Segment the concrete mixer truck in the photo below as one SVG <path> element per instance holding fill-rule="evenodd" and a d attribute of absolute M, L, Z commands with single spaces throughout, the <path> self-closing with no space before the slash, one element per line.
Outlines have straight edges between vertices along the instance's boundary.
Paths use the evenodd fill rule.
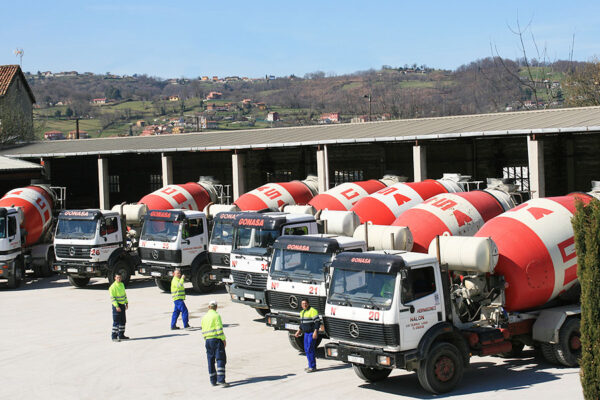
<path fill-rule="evenodd" d="M 62 208 L 65 198 L 65 188 L 53 187 L 43 184 L 33 184 L 27 187 L 14 189 L 5 194 L 0 200 L 0 279 L 5 280 L 10 288 L 17 288 L 25 277 L 25 271 L 29 269 L 43 276 L 48 276 L 53 272 L 54 254 L 54 248 L 52 240 L 55 221 L 55 213 Z"/>
<path fill-rule="evenodd" d="M 428 254 L 396 251 L 339 254 L 332 263 L 333 272 L 325 310 L 324 325 L 332 341 L 325 346 L 326 357 L 352 364 L 355 372 L 360 378 L 371 382 L 385 379 L 394 367 L 416 372 L 421 386 L 431 393 L 449 392 L 459 383 L 472 355 L 517 355 L 524 345 L 538 346 L 549 361 L 576 367 L 581 350 L 579 327 L 580 309 L 577 293 L 577 264 L 571 220 L 577 198 L 589 203 L 591 196 L 586 193 L 566 196 L 531 200 L 486 222 L 474 237 L 441 236 L 429 245 Z"/>

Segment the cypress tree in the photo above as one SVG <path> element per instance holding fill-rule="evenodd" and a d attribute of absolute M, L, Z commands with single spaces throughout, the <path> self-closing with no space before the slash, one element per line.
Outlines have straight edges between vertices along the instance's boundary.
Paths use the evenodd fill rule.
<path fill-rule="evenodd" d="M 576 249 L 578 257 L 578 276 L 581 286 L 581 333 L 582 355 L 580 363 L 580 377 L 585 399 L 590 400 L 600 399 L 600 201 L 595 200 L 585 207 L 582 202 L 578 202 L 577 211 L 573 219 Z"/>

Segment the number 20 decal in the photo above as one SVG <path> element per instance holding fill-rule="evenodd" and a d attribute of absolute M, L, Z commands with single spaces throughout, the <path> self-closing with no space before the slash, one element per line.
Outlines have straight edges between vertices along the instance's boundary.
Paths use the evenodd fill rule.
<path fill-rule="evenodd" d="M 380 317 L 380 312 L 376 311 L 371 311 L 370 310 L 368 319 L 372 321 L 379 321 Z"/>

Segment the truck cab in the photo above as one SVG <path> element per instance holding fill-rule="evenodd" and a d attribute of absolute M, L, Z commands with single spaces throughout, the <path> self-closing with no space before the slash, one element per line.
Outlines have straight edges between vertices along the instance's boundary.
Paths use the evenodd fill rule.
<path fill-rule="evenodd" d="M 214 284 L 208 280 L 211 269 L 208 253 L 208 233 L 206 216 L 203 212 L 179 209 L 169 210 L 149 210 L 145 216 L 139 244 L 139 255 L 142 263 L 139 269 L 140 274 L 154 277 L 157 285 L 162 291 L 170 291 L 170 283 L 175 269 L 180 268 L 182 272 L 192 283 L 195 290 L 200 293 L 212 291 Z"/>
<path fill-rule="evenodd" d="M 300 324 L 301 300 L 307 299 L 310 305 L 318 311 L 321 318 L 324 315 L 328 284 L 330 280 L 330 270 L 329 266 L 336 255 L 341 252 L 363 252 L 367 250 L 365 241 L 349 237 L 330 234 L 294 236 L 285 235 L 278 238 L 273 245 L 273 256 L 268 273 L 266 298 L 270 313 L 266 315 L 267 325 L 272 327 L 276 330 L 284 330 L 289 332 L 288 336 L 290 343 L 296 350 L 303 351 L 303 339 L 293 336 Z M 327 336 L 324 325 L 320 325 L 319 340 Z"/>
<path fill-rule="evenodd" d="M 229 284 L 233 281 L 230 278 L 230 256 L 232 248 L 233 238 L 233 224 L 237 215 L 241 213 L 237 211 L 232 211 L 228 212 L 220 212 L 215 215 L 212 222 L 212 228 L 209 246 L 209 257 L 212 270 L 209 276 L 210 281 L 218 284 L 223 283 Z"/>
<path fill-rule="evenodd" d="M 248 305 L 254 308 L 263 316 L 269 311 L 265 293 L 267 286 L 267 277 L 275 240 L 282 235 L 295 235 L 316 234 L 318 229 L 314 216 L 305 214 L 291 214 L 280 212 L 269 212 L 263 213 L 245 212 L 236 216 L 234 223 L 234 237 L 231 255 L 231 274 L 233 281 L 230 287 L 230 294 L 232 301 Z"/>
<path fill-rule="evenodd" d="M 139 259 L 136 252 L 131 249 L 127 241 L 126 226 L 119 212 L 99 209 L 87 209 L 83 210 L 64 210 L 59 214 L 54 237 L 54 244 L 56 260 L 54 264 L 54 270 L 62 274 L 66 274 L 71 284 L 77 287 L 83 287 L 87 285 L 92 277 L 105 277 L 112 283 L 115 273 L 120 273 L 125 284 L 129 283 L 131 276 L 135 274 Z"/>

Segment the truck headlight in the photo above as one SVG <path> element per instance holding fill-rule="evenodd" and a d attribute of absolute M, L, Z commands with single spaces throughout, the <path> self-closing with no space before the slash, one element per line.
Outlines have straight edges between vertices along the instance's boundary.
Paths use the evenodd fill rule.
<path fill-rule="evenodd" d="M 270 317 L 268 318 L 269 324 L 273 325 L 277 324 L 277 318 L 275 317 Z"/>
<path fill-rule="evenodd" d="M 338 357 L 338 350 L 335 348 L 328 348 L 327 351 L 327 355 L 331 357 Z"/>
<path fill-rule="evenodd" d="M 173 276 L 173 272 L 171 271 L 169 271 L 168 274 L 168 276 Z"/>
<path fill-rule="evenodd" d="M 231 298 L 235 300 L 239 297 L 238 296 L 234 294 L 231 294 Z"/>
<path fill-rule="evenodd" d="M 94 272 L 94 268 L 92 267 L 86 267 L 86 271 L 89 272 Z"/>
<path fill-rule="evenodd" d="M 388 366 L 392 365 L 391 364 L 391 359 L 389 356 L 379 355 L 377 358 L 378 364 Z"/>
<path fill-rule="evenodd" d="M 140 273 L 145 273 L 146 271 L 146 269 L 145 268 L 141 268 L 139 269 Z"/>

